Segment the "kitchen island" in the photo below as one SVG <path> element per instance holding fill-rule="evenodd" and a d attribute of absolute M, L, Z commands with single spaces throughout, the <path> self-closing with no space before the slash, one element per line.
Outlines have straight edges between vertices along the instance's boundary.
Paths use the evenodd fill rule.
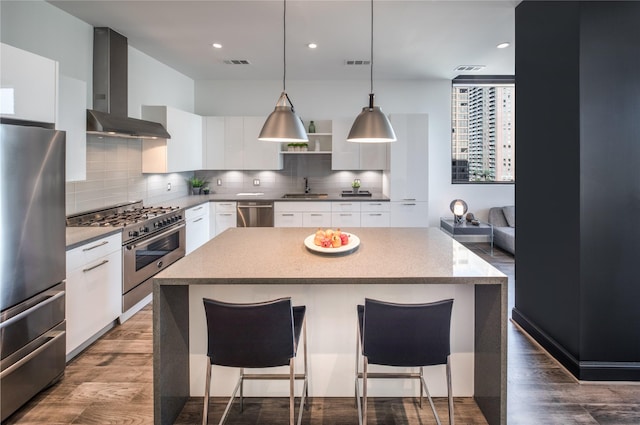
<path fill-rule="evenodd" d="M 355 363 L 356 307 L 366 297 L 398 302 L 427 302 L 445 298 L 455 298 L 452 319 L 452 363 L 454 396 L 473 396 L 490 424 L 506 424 L 506 357 L 507 277 L 437 228 L 353 228 L 361 243 L 354 251 L 340 254 L 320 254 L 309 250 L 302 241 L 316 229 L 304 228 L 235 228 L 229 229 L 154 277 L 154 416 L 156 424 L 172 424 L 189 397 L 203 396 L 206 352 L 206 328 L 202 298 L 209 297 L 234 302 L 254 302 L 291 295 L 294 305 L 306 304 L 309 338 L 310 397 L 352 396 Z M 413 396 L 419 387 L 400 382 L 374 382 L 370 382 L 370 395 Z M 230 395 L 237 372 L 226 368 L 215 368 L 212 395 Z M 247 395 L 282 396 L 287 395 L 287 387 L 260 381 L 256 386 L 245 389 Z M 444 371 L 437 366 L 425 370 L 432 394 L 438 396 L 445 392 Z"/>

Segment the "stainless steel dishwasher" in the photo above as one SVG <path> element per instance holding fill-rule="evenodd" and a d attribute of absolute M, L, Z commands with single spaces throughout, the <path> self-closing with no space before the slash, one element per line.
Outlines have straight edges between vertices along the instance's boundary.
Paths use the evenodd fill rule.
<path fill-rule="evenodd" d="M 269 201 L 246 201 L 237 203 L 237 227 L 274 227 L 274 219 L 273 202 Z"/>

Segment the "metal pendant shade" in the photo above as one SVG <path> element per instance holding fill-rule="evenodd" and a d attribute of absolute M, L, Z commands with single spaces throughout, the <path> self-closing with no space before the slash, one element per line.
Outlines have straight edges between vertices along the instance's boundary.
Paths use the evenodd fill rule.
<path fill-rule="evenodd" d="M 308 137 L 302 122 L 293 110 L 293 107 L 289 105 L 287 93 L 282 92 L 274 110 L 268 117 L 263 126 L 258 139 L 262 141 L 281 142 L 299 142 L 308 141 Z"/>
<path fill-rule="evenodd" d="M 373 0 L 371 0 L 371 27 L 370 60 L 370 84 L 369 105 L 363 108 L 361 113 L 357 116 L 346 140 L 350 142 L 369 143 L 384 143 L 396 141 L 396 135 L 386 115 L 382 112 L 380 107 L 374 106 L 373 77 Z"/>
<path fill-rule="evenodd" d="M 274 110 L 269 116 L 265 122 L 257 140 L 273 142 L 304 142 L 308 141 L 308 137 L 301 120 L 295 113 L 293 105 L 286 92 L 286 0 L 284 0 L 283 27 L 283 90 L 278 100 Z"/>
<path fill-rule="evenodd" d="M 370 105 L 363 108 L 361 113 L 357 116 L 347 137 L 347 141 L 365 143 L 384 143 L 396 141 L 396 135 L 387 117 L 382 111 L 380 107 L 373 106 L 373 94 L 370 94 Z"/>

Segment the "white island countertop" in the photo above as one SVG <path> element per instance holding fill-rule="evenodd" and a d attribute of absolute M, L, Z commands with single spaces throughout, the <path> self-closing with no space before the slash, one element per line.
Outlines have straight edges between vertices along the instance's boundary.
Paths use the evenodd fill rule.
<path fill-rule="evenodd" d="M 341 230 L 358 236 L 360 244 L 352 253 L 322 254 L 307 249 L 304 239 L 315 233 L 316 228 L 230 228 L 154 277 L 153 311 L 154 317 L 154 420 L 156 424 L 172 424 L 189 398 L 201 396 L 204 386 L 202 365 L 206 364 L 206 326 L 202 304 L 202 297 L 215 297 L 233 302 L 254 302 L 290 295 L 294 303 L 308 305 L 309 351 L 312 372 L 310 397 L 348 396 L 353 390 L 356 306 L 367 297 L 397 302 L 426 302 L 437 299 L 454 298 L 451 345 L 454 376 L 454 396 L 473 397 L 490 425 L 506 423 L 507 277 L 438 228 L 345 228 Z M 371 388 L 372 395 L 413 396 L 412 389 L 386 384 Z M 219 371 L 213 395 L 226 395 L 234 380 L 223 371 Z M 270 388 L 254 388 L 247 391 L 264 396 L 276 395 Z M 437 376 L 431 377 L 433 395 L 439 395 Z"/>

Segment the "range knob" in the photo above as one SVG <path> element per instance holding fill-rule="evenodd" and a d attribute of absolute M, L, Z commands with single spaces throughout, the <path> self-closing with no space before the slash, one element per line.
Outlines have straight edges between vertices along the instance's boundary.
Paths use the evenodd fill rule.
<path fill-rule="evenodd" d="M 136 231 L 129 231 L 129 236 L 131 237 L 135 237 L 139 236 L 138 232 Z"/>

